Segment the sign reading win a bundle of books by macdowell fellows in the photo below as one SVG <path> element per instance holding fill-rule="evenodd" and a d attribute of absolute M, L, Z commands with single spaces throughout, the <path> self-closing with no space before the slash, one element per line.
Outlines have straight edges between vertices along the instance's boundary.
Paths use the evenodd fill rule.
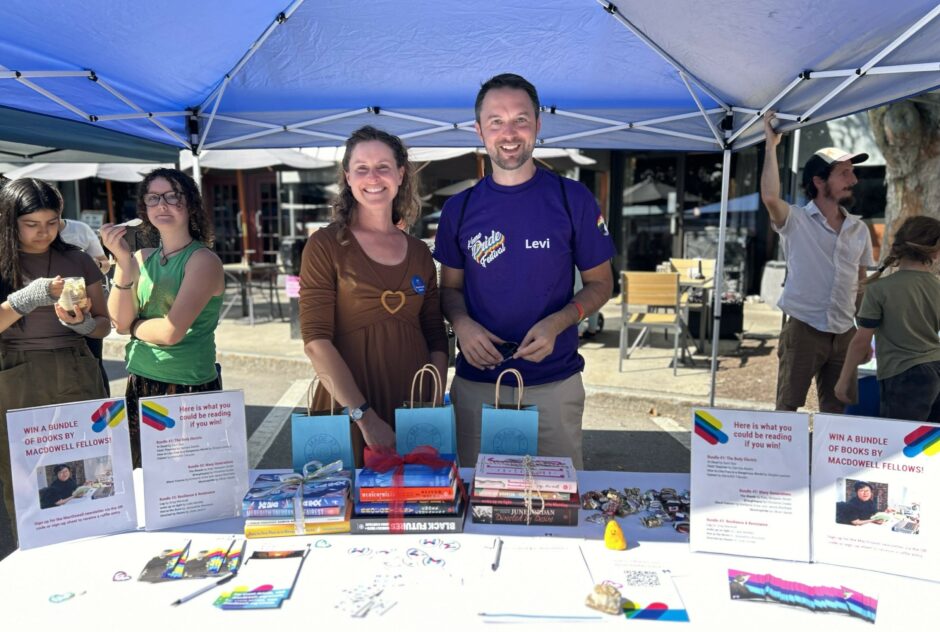
<path fill-rule="evenodd" d="M 214 392 L 177 395 L 140 399 L 141 445 L 144 490 L 145 524 L 148 531 L 238 516 L 248 486 L 247 455 L 244 398 L 242 391 L 219 391 Z"/>
<path fill-rule="evenodd" d="M 813 416 L 811 465 L 808 414 L 714 409 L 693 411 L 694 435 L 692 439 L 692 511 L 703 524 L 691 531 L 691 550 L 835 564 L 940 581 L 940 553 L 936 535 L 940 517 L 940 424 L 873 418 L 819 414 Z"/>
<path fill-rule="evenodd" d="M 127 418 L 124 399 L 104 399 L 59 405 L 7 411 L 7 420 L 19 547 L 25 549 L 91 536 L 136 529 L 137 521 Z"/>

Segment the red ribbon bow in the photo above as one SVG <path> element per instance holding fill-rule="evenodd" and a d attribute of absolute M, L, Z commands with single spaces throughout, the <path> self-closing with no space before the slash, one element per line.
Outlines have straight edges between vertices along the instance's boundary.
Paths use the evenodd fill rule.
<path fill-rule="evenodd" d="M 400 489 L 403 485 L 405 464 L 423 465 L 435 468 L 450 466 L 454 468 L 456 479 L 463 495 L 463 486 L 454 462 L 440 458 L 438 451 L 431 446 L 423 445 L 403 456 L 399 454 L 393 449 L 385 447 L 372 448 L 368 446 L 364 448 L 364 463 L 365 467 L 379 473 L 384 473 L 394 469 L 392 481 L 392 487 Z M 390 533 L 404 533 L 404 502 L 397 494 L 395 499 L 390 501 L 388 519 Z"/>

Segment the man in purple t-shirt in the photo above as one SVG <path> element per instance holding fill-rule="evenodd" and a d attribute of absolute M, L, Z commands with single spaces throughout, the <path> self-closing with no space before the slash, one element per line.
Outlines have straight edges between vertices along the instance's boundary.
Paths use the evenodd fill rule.
<path fill-rule="evenodd" d="M 501 73 L 483 84 L 476 98 L 476 129 L 492 162 L 493 173 L 474 187 L 451 198 L 444 206 L 438 230 L 434 256 L 442 265 L 442 303 L 445 316 L 451 321 L 460 347 L 451 394 L 456 413 L 459 457 L 462 463 L 473 466 L 480 448 L 481 404 L 494 402 L 496 377 L 506 368 L 517 368 L 524 380 L 524 403 L 539 407 L 538 454 L 571 457 L 576 467 L 582 469 L 581 434 L 584 394 L 580 373 L 585 363 L 578 353 L 577 322 L 603 305 L 611 296 L 612 278 L 609 262 L 615 251 L 602 216 L 591 193 L 579 183 L 537 168 L 531 156 L 540 127 L 538 95 L 534 86 L 519 75 Z M 510 377 L 502 381 L 501 402 L 515 401 L 515 380 Z M 584 287 L 573 296 L 574 268 L 580 269 Z M 519 344 L 508 360 L 502 357 L 502 343 Z"/>

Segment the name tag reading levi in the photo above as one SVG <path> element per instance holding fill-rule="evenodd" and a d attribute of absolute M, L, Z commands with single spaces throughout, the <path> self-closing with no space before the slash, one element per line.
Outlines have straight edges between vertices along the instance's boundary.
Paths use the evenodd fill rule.
<path fill-rule="evenodd" d="M 425 292 L 425 285 L 422 278 L 418 275 L 414 275 L 411 281 L 412 287 L 417 294 L 422 296 Z"/>

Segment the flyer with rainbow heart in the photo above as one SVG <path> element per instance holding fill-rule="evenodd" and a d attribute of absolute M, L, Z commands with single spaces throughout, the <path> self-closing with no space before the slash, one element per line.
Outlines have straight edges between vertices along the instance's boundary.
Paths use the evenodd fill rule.
<path fill-rule="evenodd" d="M 691 512 L 695 517 L 695 525 L 690 534 L 690 546 L 692 550 L 800 561 L 810 561 L 809 426 L 809 415 L 801 413 L 705 408 L 692 410 L 691 465 Z"/>
<path fill-rule="evenodd" d="M 20 548 L 26 549 L 86 537 L 134 530 L 137 525 L 128 425 L 124 400 L 119 397 L 8 411 L 7 416 L 16 518 Z"/>
<path fill-rule="evenodd" d="M 145 526 L 147 530 L 156 530 L 239 516 L 243 497 L 248 487 L 247 448 L 244 396 L 241 390 L 231 390 L 144 398 L 140 398 L 140 430 L 143 473 Z"/>

